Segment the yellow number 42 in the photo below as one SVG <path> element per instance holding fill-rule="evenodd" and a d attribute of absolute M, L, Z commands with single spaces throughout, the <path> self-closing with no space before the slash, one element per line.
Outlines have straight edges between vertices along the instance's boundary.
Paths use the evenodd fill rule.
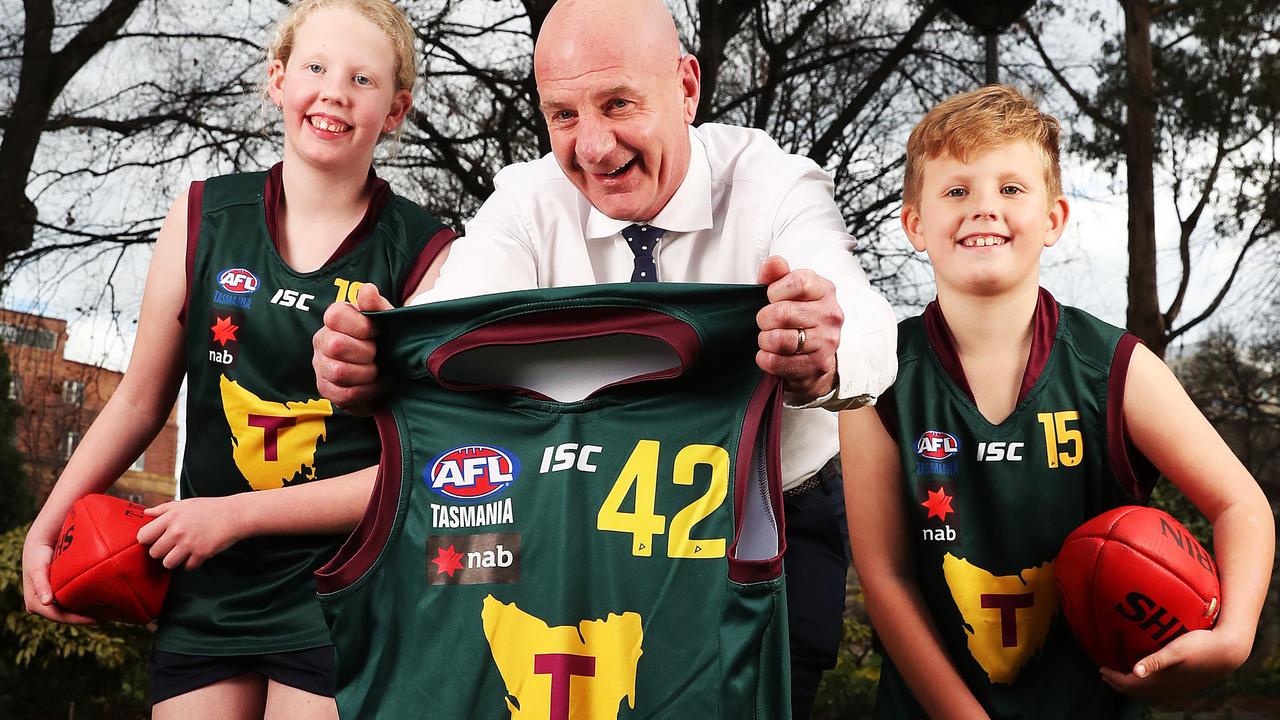
<path fill-rule="evenodd" d="M 664 534 L 668 517 L 655 513 L 660 442 L 653 440 L 641 440 L 637 444 L 604 501 L 598 513 L 597 526 L 599 530 L 632 534 L 632 555 L 639 557 L 651 557 L 654 536 Z M 671 482 L 680 485 L 693 485 L 695 467 L 705 465 L 711 469 L 709 486 L 703 495 L 682 509 L 671 518 L 667 556 L 673 558 L 724 558 L 727 541 L 723 538 L 696 539 L 691 537 L 693 527 L 720 507 L 727 495 L 729 474 L 729 454 L 723 447 L 695 444 L 682 448 L 676 457 Z M 623 504 L 634 488 L 634 509 L 631 513 L 621 509 Z"/>

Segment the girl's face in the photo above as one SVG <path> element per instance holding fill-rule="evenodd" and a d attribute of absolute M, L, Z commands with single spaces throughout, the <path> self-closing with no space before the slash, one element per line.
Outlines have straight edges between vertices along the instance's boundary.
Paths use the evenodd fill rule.
<path fill-rule="evenodd" d="M 409 91 L 395 89 L 396 54 L 392 43 L 383 31 L 358 13 L 342 8 L 328 8 L 312 12 L 295 31 L 293 50 L 286 63 L 275 59 L 269 69 L 268 93 L 283 112 L 286 157 L 293 156 L 322 169 L 365 172 L 372 161 L 373 150 L 381 133 L 394 131 L 404 119 L 413 101 Z"/>

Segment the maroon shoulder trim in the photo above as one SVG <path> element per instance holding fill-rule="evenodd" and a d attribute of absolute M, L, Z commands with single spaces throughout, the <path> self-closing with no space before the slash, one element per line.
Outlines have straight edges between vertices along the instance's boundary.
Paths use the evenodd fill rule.
<path fill-rule="evenodd" d="M 371 568 L 388 541 L 395 521 L 401 491 L 402 475 L 402 448 L 394 417 L 389 409 L 383 408 L 374 415 L 382 447 L 379 468 L 372 492 L 363 517 L 332 559 L 315 572 L 318 591 L 323 594 L 333 593 L 349 587 L 358 580 Z"/>
<path fill-rule="evenodd" d="M 735 464 L 734 505 L 735 518 L 743 518 L 748 492 L 754 492 L 752 477 L 753 461 L 759 435 L 763 430 L 765 438 L 768 499 L 776 524 L 779 551 L 774 557 L 761 560 L 742 560 L 735 557 L 742 526 L 740 522 L 735 524 L 734 538 L 727 552 L 729 580 L 742 584 L 763 582 L 779 577 L 783 570 L 782 559 L 786 549 L 785 518 L 780 463 L 780 444 L 782 397 L 782 386 L 779 377 L 765 374 L 749 401 L 745 416 Z"/>
<path fill-rule="evenodd" d="M 456 383 L 441 375 L 442 367 L 457 354 L 484 346 L 505 345 L 527 345 L 602 336 L 627 334 L 651 337 L 668 344 L 680 358 L 680 367 L 631 377 L 595 390 L 592 397 L 607 388 L 629 383 L 677 377 L 694 363 L 701 344 L 696 330 L 686 322 L 654 310 L 629 307 L 594 307 L 550 310 L 507 318 L 473 330 L 438 346 L 427 358 L 426 367 L 442 386 L 455 390 L 509 389 L 528 390 L 497 385 Z"/>
<path fill-rule="evenodd" d="M 186 277 L 186 290 L 183 303 L 178 315 L 178 319 L 182 327 L 186 327 L 190 296 L 194 279 L 194 270 L 197 245 L 202 222 L 202 210 L 205 181 L 195 181 L 190 184 L 188 195 L 185 263 Z"/>
<path fill-rule="evenodd" d="M 398 304 L 402 306 L 411 298 L 432 263 L 443 249 L 459 236 L 452 228 L 444 227 L 435 233 L 428 241 L 408 271 Z"/>
<path fill-rule="evenodd" d="M 1046 289 L 1040 287 L 1032 320 L 1032 337 L 1027 361 L 1021 382 L 1017 402 L 1021 402 L 1035 385 L 1047 364 L 1051 354 L 1059 323 L 1059 307 L 1056 301 Z M 928 304 L 923 314 L 926 332 L 930 345 L 944 370 L 975 406 L 976 399 L 964 373 L 953 336 L 938 303 L 935 299 Z"/>
<path fill-rule="evenodd" d="M 876 414 L 887 433 L 896 444 L 900 442 L 898 435 L 898 426 L 899 416 L 895 396 L 892 386 L 877 398 L 874 407 Z"/>
<path fill-rule="evenodd" d="M 1136 336 L 1126 331 L 1118 342 L 1113 356 L 1108 381 L 1107 404 L 1107 444 L 1111 468 L 1122 488 L 1133 497 L 1139 499 L 1147 498 L 1158 480 L 1159 472 L 1150 461 L 1137 450 L 1128 436 L 1124 421 L 1124 401 L 1128 368 L 1134 351 L 1142 341 Z"/>

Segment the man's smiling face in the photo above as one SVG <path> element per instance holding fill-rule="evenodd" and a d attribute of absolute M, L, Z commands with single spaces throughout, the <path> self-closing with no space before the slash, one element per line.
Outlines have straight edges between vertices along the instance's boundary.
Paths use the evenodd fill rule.
<path fill-rule="evenodd" d="M 680 56 L 669 14 L 652 12 L 641 3 L 616 3 L 583 3 L 547 17 L 535 51 L 535 75 L 554 154 L 564 173 L 593 206 L 611 218 L 647 222 L 665 206 L 686 176 L 690 154 L 687 126 L 693 121 L 698 97 L 699 67 L 692 56 Z"/>

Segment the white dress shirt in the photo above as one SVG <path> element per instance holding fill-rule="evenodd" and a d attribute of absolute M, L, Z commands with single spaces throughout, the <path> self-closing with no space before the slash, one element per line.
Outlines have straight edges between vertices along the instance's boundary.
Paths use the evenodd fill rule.
<path fill-rule="evenodd" d="M 854 246 L 833 198 L 833 185 L 826 173 L 808 158 L 783 152 L 763 131 L 716 124 L 690 128 L 691 156 L 687 175 L 669 202 L 649 223 L 666 230 L 654 253 L 659 281 L 722 283 L 756 283 L 760 267 L 771 254 L 785 258 L 792 269 L 808 268 L 832 282 L 845 317 L 836 358 L 839 382 L 833 394 L 816 402 L 833 409 L 870 403 L 893 382 L 896 372 L 896 322 L 889 304 L 871 288 L 852 251 Z M 454 242 L 435 287 L 409 301 L 413 304 L 512 290 L 630 281 L 635 257 L 620 233 L 631 221 L 611 219 L 593 207 L 562 172 L 552 155 L 507 167 L 495 175 L 495 191 L 466 226 L 465 236 Z M 782 469 L 785 487 L 792 487 L 816 473 L 838 450 L 836 414 L 820 408 L 785 408 L 782 419 Z"/>

